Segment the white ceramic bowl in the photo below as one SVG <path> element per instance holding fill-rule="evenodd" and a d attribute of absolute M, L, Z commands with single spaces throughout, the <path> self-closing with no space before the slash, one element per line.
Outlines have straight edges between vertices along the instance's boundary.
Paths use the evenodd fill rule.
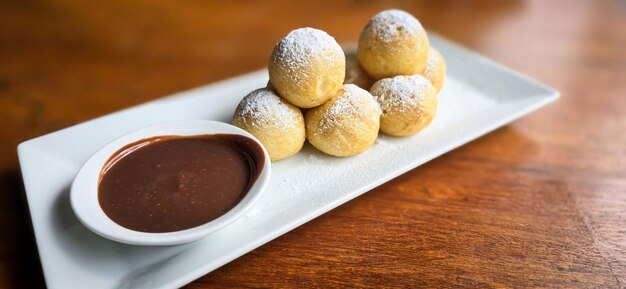
<path fill-rule="evenodd" d="M 201 120 L 171 122 L 154 125 L 132 132 L 117 139 L 102 148 L 89 158 L 76 175 L 71 188 L 70 199 L 73 210 L 80 221 L 88 228 L 99 235 L 112 240 L 128 244 L 143 245 L 173 245 L 191 242 L 199 239 L 217 231 L 230 224 L 245 214 L 261 196 L 269 182 L 271 171 L 271 163 L 268 153 L 258 140 L 246 131 L 226 123 Z M 110 219 L 101 208 L 98 201 L 98 186 L 101 169 L 110 156 L 127 144 L 150 137 L 165 135 L 175 135 L 186 136 L 207 134 L 235 134 L 249 137 L 258 143 L 263 149 L 265 161 L 260 175 L 245 197 L 233 208 L 225 214 L 212 221 L 196 227 L 180 231 L 161 233 L 148 233 L 131 230 L 121 226 Z"/>

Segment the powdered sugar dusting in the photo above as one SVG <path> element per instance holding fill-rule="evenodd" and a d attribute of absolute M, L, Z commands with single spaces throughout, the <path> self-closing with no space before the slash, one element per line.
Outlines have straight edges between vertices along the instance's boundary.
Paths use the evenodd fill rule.
<path fill-rule="evenodd" d="M 384 113 L 390 110 L 394 110 L 402 112 L 406 111 L 410 108 L 418 108 L 421 113 L 425 99 L 425 91 L 430 84 L 428 80 L 421 76 L 417 75 L 410 76 L 397 76 L 392 78 L 388 78 L 380 80 L 373 85 L 371 92 L 374 97 L 380 105 L 383 112 Z"/>
<path fill-rule="evenodd" d="M 241 116 L 243 121 L 248 125 L 259 126 L 270 126 L 275 128 L 286 129 L 292 127 L 296 122 L 296 120 L 299 116 L 297 111 L 292 110 L 284 100 L 283 100 L 271 90 L 266 88 L 262 88 L 254 91 L 247 95 L 240 103 L 235 114 Z"/>
<path fill-rule="evenodd" d="M 346 119 L 351 118 L 364 118 L 371 114 L 372 107 L 369 106 L 367 101 L 362 100 L 364 96 L 369 97 L 369 93 L 353 84 L 345 84 L 340 92 L 330 100 L 331 104 L 330 108 L 326 110 L 322 118 L 322 123 L 320 124 L 319 131 L 322 132 L 334 129 L 347 123 Z M 376 102 L 372 101 L 373 106 L 380 115 L 381 111 Z"/>
<path fill-rule="evenodd" d="M 329 35 L 325 32 L 317 29 L 307 27 L 298 29 L 292 31 L 284 38 L 277 43 L 272 54 L 272 61 L 276 63 L 292 73 L 302 73 L 306 74 L 306 69 L 302 70 L 301 68 L 310 66 L 314 60 L 320 60 L 330 62 L 334 61 L 333 55 L 341 55 L 341 49 L 333 37 Z M 336 50 L 335 53 L 325 53 L 332 50 Z"/>
<path fill-rule="evenodd" d="M 431 48 L 428 55 L 428 59 L 423 73 L 428 79 L 432 79 L 436 76 L 436 72 L 439 66 L 440 62 L 439 58 L 436 51 Z"/>
<path fill-rule="evenodd" d="M 424 31 L 420 22 L 410 14 L 401 10 L 392 9 L 381 12 L 373 17 L 371 19 L 365 29 L 371 29 L 375 37 L 380 41 L 384 43 L 388 43 L 398 38 L 401 33 L 413 37 Z"/>
<path fill-rule="evenodd" d="M 272 176 L 267 194 L 253 207 L 261 211 L 254 216 L 251 227 L 260 231 L 272 229 L 282 220 L 291 220 L 340 200 L 346 200 L 349 195 L 356 194 L 353 190 L 362 188 L 372 180 L 380 180 L 381 176 L 393 172 L 396 176 L 400 168 L 406 167 L 408 163 L 422 162 L 434 153 L 441 154 L 441 147 L 447 147 L 454 139 L 461 140 L 475 129 L 476 118 L 485 117 L 485 112 L 498 106 L 497 102 L 486 93 L 460 79 L 451 77 L 448 83 L 442 90 L 440 95 L 437 116 L 425 130 L 413 136 L 401 138 L 379 135 L 374 146 L 364 153 L 350 158 L 338 158 L 325 155 L 307 143 L 301 152 L 288 159 L 272 164 Z"/>
<path fill-rule="evenodd" d="M 304 161 L 305 162 L 308 164 L 314 165 L 318 165 L 322 163 L 322 161 L 319 157 L 314 154 L 310 154 Z"/>

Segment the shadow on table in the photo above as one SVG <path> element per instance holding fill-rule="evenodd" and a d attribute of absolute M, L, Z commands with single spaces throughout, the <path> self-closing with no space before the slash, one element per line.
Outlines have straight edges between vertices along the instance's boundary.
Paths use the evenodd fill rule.
<path fill-rule="evenodd" d="M 0 173 L 0 194 L 2 195 L 0 205 L 0 225 L 4 231 L 1 239 L 5 250 L 4 261 L 5 273 L 9 283 L 12 288 L 45 288 L 45 283 L 36 245 L 25 195 L 20 174 L 17 170 L 7 170 Z"/>

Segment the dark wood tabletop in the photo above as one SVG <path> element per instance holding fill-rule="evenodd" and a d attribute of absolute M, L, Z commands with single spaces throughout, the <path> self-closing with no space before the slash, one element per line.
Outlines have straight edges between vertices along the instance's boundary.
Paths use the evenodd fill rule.
<path fill-rule="evenodd" d="M 19 142 L 152 99 L 265 67 L 274 44 L 293 28 L 310 26 L 325 30 L 341 43 L 354 42 L 368 19 L 378 11 L 394 6 L 411 12 L 429 29 L 562 91 L 559 101 L 413 170 L 288 233 L 190 284 L 188 288 L 275 287 L 495 287 L 626 288 L 626 1 L 440 1 L 418 2 L 332 1 L 263 2 L 259 1 L 26 1 L 0 1 L 0 194 L 0 287 L 33 288 L 44 285 L 22 189 L 15 147 Z"/>

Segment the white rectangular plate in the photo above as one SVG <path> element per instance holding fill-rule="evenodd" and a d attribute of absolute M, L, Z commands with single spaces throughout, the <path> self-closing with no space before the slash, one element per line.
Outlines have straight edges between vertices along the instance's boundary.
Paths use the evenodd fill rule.
<path fill-rule="evenodd" d="M 308 145 L 294 157 L 273 164 L 272 180 L 265 195 L 246 216 L 224 229 L 204 239 L 187 245 L 166 247 L 143 247 L 120 244 L 97 236 L 81 225 L 74 216 L 69 203 L 69 188 L 75 174 L 86 159 L 99 148 L 116 138 L 133 130 L 160 122 L 187 119 L 209 119 L 228 122 L 239 100 L 252 90 L 267 84 L 266 70 L 259 71 L 174 95 L 115 113 L 24 142 L 18 148 L 22 174 L 44 274 L 48 288 L 169 288 L 182 286 L 322 214 L 403 173 L 503 125 L 558 98 L 558 92 L 512 71 L 478 55 L 432 35 L 431 44 L 440 50 L 447 62 L 448 71 L 446 83 L 439 96 L 438 114 L 430 126 L 417 135 L 405 138 L 380 137 L 371 149 L 355 157 L 337 158 L 324 155 Z"/>

